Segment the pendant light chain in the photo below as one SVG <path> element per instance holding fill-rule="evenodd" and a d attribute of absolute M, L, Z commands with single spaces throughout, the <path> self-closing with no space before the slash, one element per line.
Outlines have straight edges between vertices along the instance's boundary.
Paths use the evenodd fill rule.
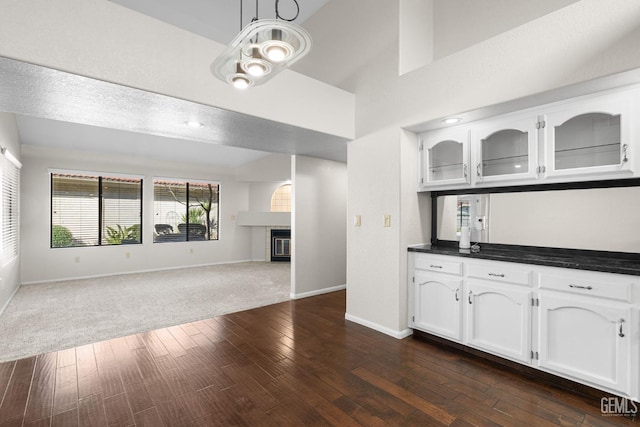
<path fill-rule="evenodd" d="M 297 10 L 297 11 L 294 17 L 290 19 L 284 18 L 279 14 L 279 1 L 281 0 L 275 0 L 275 7 L 276 19 L 280 19 L 286 21 L 291 22 L 298 18 L 300 12 L 300 8 L 298 3 L 297 0 L 293 0 L 296 6 Z"/>

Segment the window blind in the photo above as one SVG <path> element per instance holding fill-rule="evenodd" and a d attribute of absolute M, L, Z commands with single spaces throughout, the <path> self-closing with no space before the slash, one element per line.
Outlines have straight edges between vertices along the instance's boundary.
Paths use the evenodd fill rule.
<path fill-rule="evenodd" d="M 2 171 L 2 254 L 3 264 L 6 264 L 16 258 L 19 252 L 19 213 L 20 169 L 21 165 L 17 161 L 13 161 L 9 153 L 3 148 Z"/>

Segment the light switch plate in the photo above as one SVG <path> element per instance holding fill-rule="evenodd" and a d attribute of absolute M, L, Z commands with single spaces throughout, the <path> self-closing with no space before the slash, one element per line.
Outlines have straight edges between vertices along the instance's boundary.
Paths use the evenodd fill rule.
<path fill-rule="evenodd" d="M 384 227 L 390 227 L 391 225 L 390 215 L 389 214 L 385 214 L 387 215 L 384 215 Z"/>
<path fill-rule="evenodd" d="M 359 227 L 361 226 L 361 215 L 355 215 L 354 218 L 354 226 Z"/>

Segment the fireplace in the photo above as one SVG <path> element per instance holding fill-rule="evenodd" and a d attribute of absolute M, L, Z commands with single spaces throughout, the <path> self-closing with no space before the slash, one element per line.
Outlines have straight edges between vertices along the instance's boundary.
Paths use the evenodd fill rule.
<path fill-rule="evenodd" d="M 271 229 L 271 262 L 290 262 L 291 234 L 291 229 Z"/>

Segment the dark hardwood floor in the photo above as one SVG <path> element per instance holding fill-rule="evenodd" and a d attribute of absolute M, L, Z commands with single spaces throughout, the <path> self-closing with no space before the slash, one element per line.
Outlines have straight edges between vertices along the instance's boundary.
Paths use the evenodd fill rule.
<path fill-rule="evenodd" d="M 628 419 L 602 416 L 599 401 L 571 393 L 544 383 L 530 380 L 510 370 L 456 350 L 410 338 L 397 340 L 344 320 L 345 292 L 337 292 L 247 311 L 0 364 L 0 426 L 182 426 L 235 425 L 246 426 L 331 425 L 508 426 L 581 425 L 586 426 L 637 425 Z"/>

